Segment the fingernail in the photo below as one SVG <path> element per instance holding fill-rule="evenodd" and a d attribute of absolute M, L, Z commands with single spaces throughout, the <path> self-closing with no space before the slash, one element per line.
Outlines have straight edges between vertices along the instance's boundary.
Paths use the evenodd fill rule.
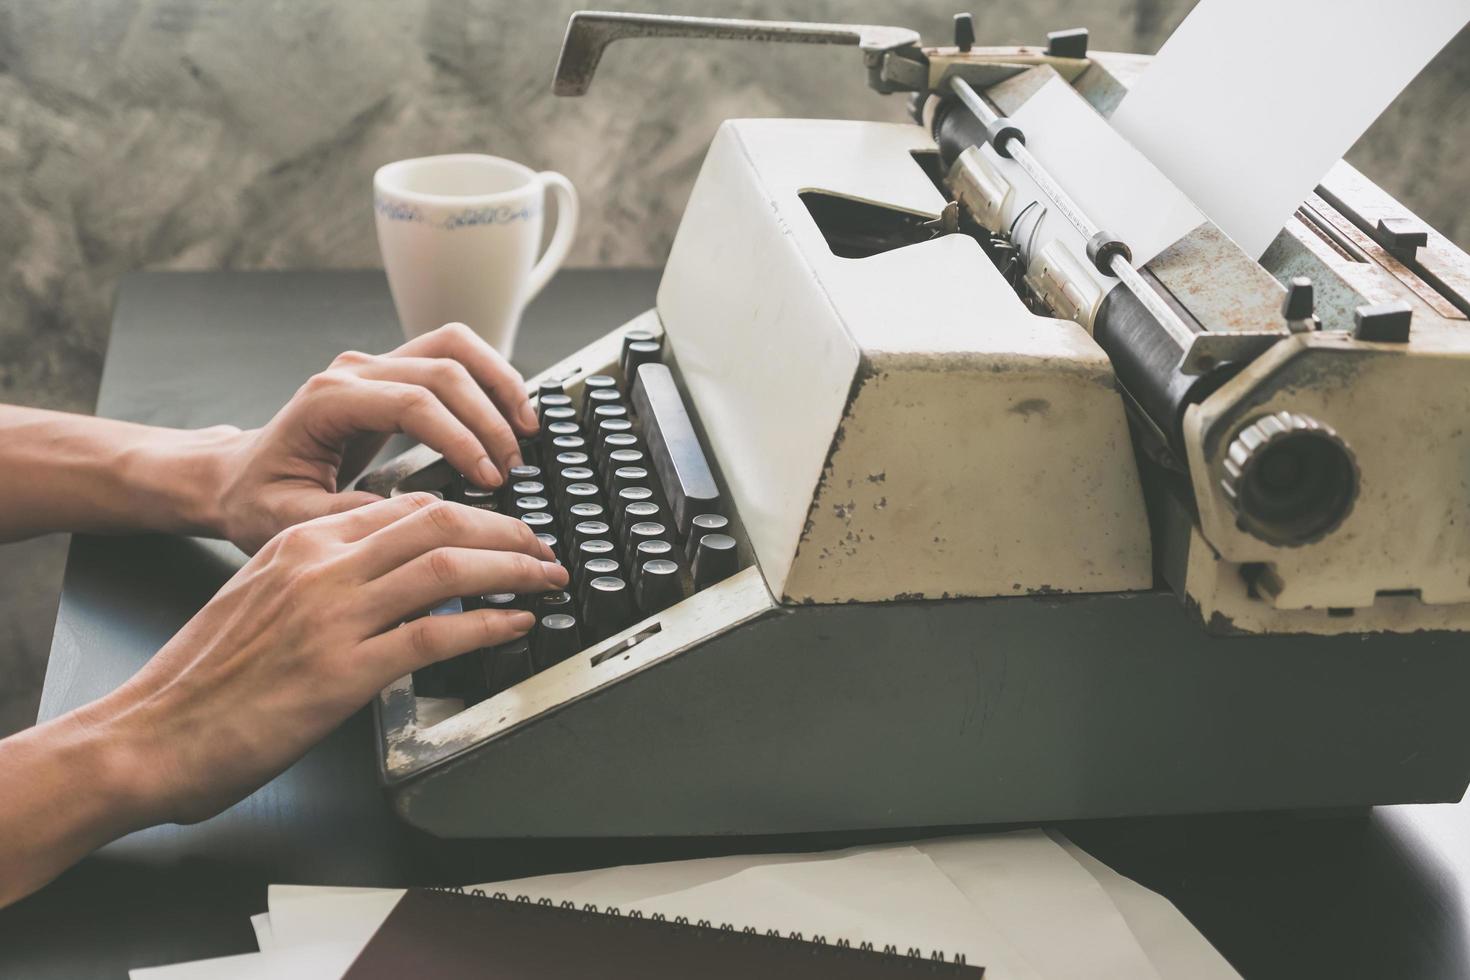
<path fill-rule="evenodd" d="M 528 402 L 523 404 L 520 413 L 520 419 L 523 426 L 530 431 L 535 431 L 539 429 L 539 424 L 535 408 Z"/>
<path fill-rule="evenodd" d="M 478 476 L 484 486 L 488 488 L 495 488 L 501 485 L 502 479 L 498 470 L 488 456 L 480 457 L 477 467 Z"/>
<path fill-rule="evenodd" d="M 563 580 L 567 577 L 567 572 L 564 566 L 555 561 L 543 561 L 542 566 L 548 578 L 554 581 Z"/>
<path fill-rule="evenodd" d="M 526 631 L 531 629 L 535 622 L 535 618 L 533 614 L 527 611 L 515 611 L 508 617 L 509 621 L 509 626 L 513 629 L 520 631 Z"/>

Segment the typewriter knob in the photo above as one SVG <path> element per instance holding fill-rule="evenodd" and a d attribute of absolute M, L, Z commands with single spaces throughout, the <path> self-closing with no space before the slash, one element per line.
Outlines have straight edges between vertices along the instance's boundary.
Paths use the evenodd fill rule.
<path fill-rule="evenodd" d="M 966 12 L 953 15 L 954 26 L 953 33 L 955 46 L 960 52 L 966 53 L 972 50 L 976 36 L 972 14 Z"/>
<path fill-rule="evenodd" d="M 1303 414 L 1281 411 L 1259 418 L 1241 429 L 1230 444 L 1223 460 L 1222 490 L 1237 515 L 1238 525 L 1250 534 L 1275 546 L 1296 547 L 1319 540 L 1337 528 L 1352 510 L 1358 491 L 1358 471 L 1353 452 L 1333 429 Z"/>

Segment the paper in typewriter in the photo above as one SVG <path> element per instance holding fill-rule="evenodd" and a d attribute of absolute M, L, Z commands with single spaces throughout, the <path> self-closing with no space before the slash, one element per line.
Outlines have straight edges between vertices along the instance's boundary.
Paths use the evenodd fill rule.
<path fill-rule="evenodd" d="M 1252 257 L 1259 257 L 1319 180 L 1424 66 L 1470 18 L 1470 0 L 1201 0 L 1123 99 L 1110 121 Z"/>

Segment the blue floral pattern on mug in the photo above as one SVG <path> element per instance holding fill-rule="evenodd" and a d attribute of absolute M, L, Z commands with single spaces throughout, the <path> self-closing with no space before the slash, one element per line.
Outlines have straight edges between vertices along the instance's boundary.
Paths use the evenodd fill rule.
<path fill-rule="evenodd" d="M 375 195 L 374 206 L 376 212 L 389 220 L 420 223 L 448 230 L 467 227 L 508 224 L 532 219 L 540 215 L 539 207 L 531 204 L 515 206 L 509 205 L 469 207 L 438 217 L 429 216 L 418 206 L 388 199 L 381 195 Z"/>

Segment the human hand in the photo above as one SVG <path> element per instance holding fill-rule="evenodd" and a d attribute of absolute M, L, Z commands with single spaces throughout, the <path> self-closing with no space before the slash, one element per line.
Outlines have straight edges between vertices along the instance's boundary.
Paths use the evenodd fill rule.
<path fill-rule="evenodd" d="M 529 611 L 476 610 L 453 615 L 409 618 L 451 597 L 505 592 L 536 593 L 564 588 L 568 574 L 526 524 L 513 518 L 441 501 L 428 494 L 408 494 L 294 526 L 265 545 L 186 626 L 123 687 L 80 710 L 82 724 L 115 750 L 124 746 L 122 773 L 135 803 L 133 826 L 196 821 L 220 811 L 284 769 L 390 682 L 428 664 L 524 635 L 535 622 Z"/>
<path fill-rule="evenodd" d="M 359 474 L 392 433 L 404 432 L 443 454 L 459 473 L 487 488 L 502 485 L 507 468 L 521 463 L 517 438 L 533 434 L 539 426 L 522 378 L 491 346 L 462 324 L 449 324 L 380 356 L 351 352 L 340 355 L 328 369 L 310 378 L 270 422 L 260 429 L 235 434 L 214 449 L 217 490 L 212 526 L 247 553 L 252 553 L 282 529 L 306 520 L 363 506 L 380 498 L 367 492 L 339 490 Z"/>

